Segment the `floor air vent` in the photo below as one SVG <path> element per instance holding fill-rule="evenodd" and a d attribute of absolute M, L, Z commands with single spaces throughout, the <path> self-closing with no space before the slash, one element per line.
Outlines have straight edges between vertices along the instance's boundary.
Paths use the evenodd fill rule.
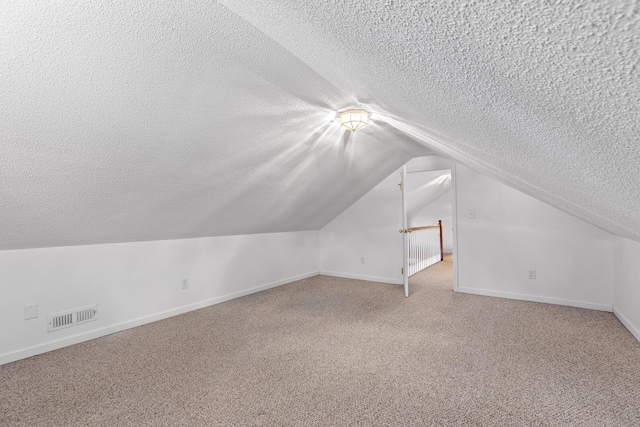
<path fill-rule="evenodd" d="M 53 314 L 48 316 L 48 332 L 50 332 L 88 322 L 93 321 L 97 319 L 97 305 L 94 305 L 62 313 Z"/>

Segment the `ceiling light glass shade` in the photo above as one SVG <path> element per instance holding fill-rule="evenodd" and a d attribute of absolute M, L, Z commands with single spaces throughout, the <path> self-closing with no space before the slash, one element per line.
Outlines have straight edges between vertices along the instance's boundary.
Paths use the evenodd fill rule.
<path fill-rule="evenodd" d="M 347 110 L 339 113 L 338 119 L 343 127 L 348 130 L 354 131 L 354 132 L 367 126 L 369 118 L 369 113 L 364 110 Z"/>

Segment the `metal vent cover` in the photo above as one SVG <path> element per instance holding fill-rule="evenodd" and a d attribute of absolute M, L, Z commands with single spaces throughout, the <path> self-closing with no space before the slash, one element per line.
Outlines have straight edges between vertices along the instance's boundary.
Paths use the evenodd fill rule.
<path fill-rule="evenodd" d="M 93 321 L 97 319 L 97 305 L 90 306 L 65 312 L 48 315 L 48 332 L 50 332 L 88 322 Z"/>

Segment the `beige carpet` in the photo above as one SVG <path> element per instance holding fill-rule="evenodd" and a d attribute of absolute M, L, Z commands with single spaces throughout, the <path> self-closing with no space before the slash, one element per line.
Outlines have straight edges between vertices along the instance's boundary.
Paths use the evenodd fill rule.
<path fill-rule="evenodd" d="M 0 426 L 317 426 L 528 425 L 640 426 L 640 345 L 610 313 L 452 293 L 450 258 L 411 278 L 411 298 L 405 299 L 399 286 L 319 276 L 169 319 L 0 367 Z"/>

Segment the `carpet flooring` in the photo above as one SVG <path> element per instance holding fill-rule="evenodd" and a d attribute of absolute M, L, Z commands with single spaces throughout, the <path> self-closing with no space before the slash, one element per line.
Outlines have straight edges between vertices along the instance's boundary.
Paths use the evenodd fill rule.
<path fill-rule="evenodd" d="M 0 425 L 5 426 L 451 426 L 567 426 L 640 426 L 640 345 L 611 313 L 535 303 L 453 293 L 450 257 L 411 278 L 411 298 L 405 299 L 400 286 L 318 276 L 31 358 L 0 366 Z"/>

